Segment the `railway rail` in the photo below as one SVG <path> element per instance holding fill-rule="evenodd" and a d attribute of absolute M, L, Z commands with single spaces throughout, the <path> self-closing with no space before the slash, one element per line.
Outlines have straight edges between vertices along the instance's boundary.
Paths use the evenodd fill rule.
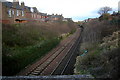
<path fill-rule="evenodd" d="M 74 44 L 70 49 L 67 55 L 68 56 L 64 56 L 66 57 L 60 62 L 62 63 L 59 63 L 59 64 L 56 68 L 51 74 L 52 75 L 68 75 L 73 74 L 74 66 L 76 60 L 77 52 L 79 49 L 79 45 L 81 38 L 79 34 L 78 40 L 77 38 Z"/>
<path fill-rule="evenodd" d="M 70 68 L 71 64 L 73 69 L 73 62 L 71 60 L 76 57 L 74 56 L 77 54 L 74 54 L 76 51 L 78 47 L 78 43 L 80 42 L 80 28 L 78 28 L 76 32 L 72 35 L 68 37 L 68 38 L 64 40 L 55 48 L 42 58 L 35 63 L 26 67 L 27 68 L 23 70 L 19 73 L 16 75 L 32 76 L 47 75 L 57 75 L 70 74 L 71 72 L 69 73 L 70 70 L 67 70 L 71 68 L 71 66 Z"/>

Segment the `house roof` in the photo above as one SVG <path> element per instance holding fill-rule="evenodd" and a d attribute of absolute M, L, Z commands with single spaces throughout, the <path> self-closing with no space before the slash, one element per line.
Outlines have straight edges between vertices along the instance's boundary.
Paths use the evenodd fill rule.
<path fill-rule="evenodd" d="M 31 7 L 25 6 L 25 8 L 29 10 L 31 13 Z"/>
<path fill-rule="evenodd" d="M 33 12 L 38 13 L 38 11 L 36 7 L 31 7 L 33 8 Z"/>
<path fill-rule="evenodd" d="M 9 8 L 12 8 L 13 7 L 13 3 L 11 2 L 3 2 L 3 6 L 4 5 Z M 22 9 L 20 5 L 18 5 L 14 7 L 17 9 Z"/>
<path fill-rule="evenodd" d="M 22 9 L 20 5 L 18 5 L 17 4 L 16 9 Z"/>
<path fill-rule="evenodd" d="M 61 18 L 63 16 L 59 15 L 53 15 L 50 17 L 55 18 Z"/>
<path fill-rule="evenodd" d="M 46 16 L 48 14 L 44 13 L 39 13 L 43 16 Z"/>
<path fill-rule="evenodd" d="M 3 6 L 4 4 L 5 6 L 10 8 L 13 7 L 13 3 L 11 2 L 3 2 Z"/>

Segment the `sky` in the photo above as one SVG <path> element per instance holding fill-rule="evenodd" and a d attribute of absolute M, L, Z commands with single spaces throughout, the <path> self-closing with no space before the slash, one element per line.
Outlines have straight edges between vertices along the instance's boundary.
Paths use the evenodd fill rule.
<path fill-rule="evenodd" d="M 25 2 L 25 5 L 31 7 L 38 7 L 36 8 L 40 11 L 38 12 L 41 12 L 49 14 L 61 14 L 66 18 L 71 18 L 75 21 L 79 21 L 84 20 L 90 18 L 95 18 L 101 16 L 97 13 L 100 8 L 103 7 L 107 6 L 112 8 L 114 10 L 112 11 L 117 11 L 118 9 L 118 3 L 120 0 L 19 0 L 19 2 Z M 6 1 L 11 1 L 11 2 L 14 0 L 8 0 Z"/>

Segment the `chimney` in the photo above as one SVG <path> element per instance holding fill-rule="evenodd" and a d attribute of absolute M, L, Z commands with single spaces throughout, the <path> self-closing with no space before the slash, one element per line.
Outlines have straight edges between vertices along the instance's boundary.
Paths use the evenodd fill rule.
<path fill-rule="evenodd" d="M 36 7 L 33 7 L 33 12 L 37 13 L 38 11 Z"/>
<path fill-rule="evenodd" d="M 21 2 L 21 7 L 24 8 L 25 4 L 24 2 Z"/>
<path fill-rule="evenodd" d="M 18 4 L 19 6 L 19 0 L 13 0 L 13 6 L 15 9 Z"/>

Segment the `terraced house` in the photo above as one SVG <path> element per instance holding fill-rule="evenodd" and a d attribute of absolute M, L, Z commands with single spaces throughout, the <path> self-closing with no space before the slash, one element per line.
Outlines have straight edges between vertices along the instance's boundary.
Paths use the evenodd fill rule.
<path fill-rule="evenodd" d="M 25 17 L 25 9 L 21 7 L 25 4 L 23 3 L 22 2 L 20 7 L 19 2 L 20 1 L 15 0 L 17 1 L 14 0 L 12 4 L 12 2 L 2 2 L 2 22 L 5 23 L 12 23 L 20 21 L 20 19 L 24 19 Z"/>
<path fill-rule="evenodd" d="M 43 22 L 49 22 L 47 21 L 54 22 L 62 20 L 61 21 L 65 18 L 61 15 L 57 15 L 59 14 L 53 15 L 55 14 L 49 15 L 46 14 L 48 13 L 42 13 L 38 11 L 36 7 L 31 7 L 25 6 L 25 3 L 23 2 L 22 1 L 20 6 L 19 4 L 19 0 L 13 0 L 13 2 L 7 2 L 9 1 L 4 2 L 0 2 L 0 6 L 2 6 L 1 13 L 2 11 L 2 16 L 0 16 L 0 22 L 7 24 L 6 23 L 12 24 L 15 23 L 19 23 L 30 22 L 30 21 L 34 22 L 32 21 L 41 22 L 45 21 Z"/>
<path fill-rule="evenodd" d="M 43 13 L 40 13 L 37 9 L 36 7 L 31 7 L 25 6 L 24 2 L 21 3 L 21 5 L 19 5 L 19 0 L 13 0 L 13 2 L 0 2 L 0 4 L 2 7 L 2 18 L 0 19 L 2 23 L 20 23 L 30 21 L 37 21 L 35 20 L 40 21 L 42 20 L 40 19 L 45 19 L 46 17 L 45 15 L 43 18 Z"/>

